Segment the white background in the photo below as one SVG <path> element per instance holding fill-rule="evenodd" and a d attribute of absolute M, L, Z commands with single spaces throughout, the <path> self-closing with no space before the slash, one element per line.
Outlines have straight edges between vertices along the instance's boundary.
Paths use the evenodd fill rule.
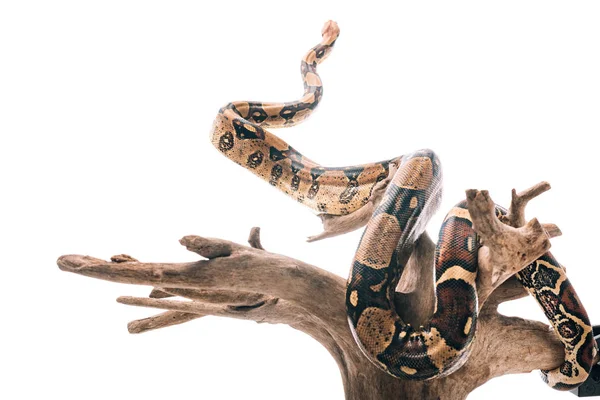
<path fill-rule="evenodd" d="M 138 399 L 343 399 L 342 383 L 335 362 L 317 342 L 291 328 L 211 317 L 141 335 L 128 335 L 126 322 L 152 314 L 152 310 L 131 308 L 114 302 L 118 295 L 146 295 L 149 288 L 124 286 L 60 272 L 54 261 L 62 254 L 76 253 L 105 258 L 124 252 L 145 261 L 185 261 L 197 259 L 176 242 L 185 234 L 199 234 L 244 242 L 251 226 L 262 226 L 264 246 L 346 276 L 360 232 L 308 245 L 303 238 L 320 231 L 319 219 L 222 156 L 209 144 L 208 133 L 217 108 L 232 100 L 284 101 L 297 99 L 303 92 L 298 68 L 304 52 L 320 41 L 321 26 L 328 18 L 338 21 L 342 33 L 330 58 L 319 67 L 326 91 L 316 115 L 300 126 L 279 133 L 301 152 L 331 167 L 387 159 L 425 146 L 435 149 L 444 163 L 445 195 L 442 207 L 428 226 L 434 236 L 445 212 L 471 188 L 489 189 L 496 202 L 507 205 L 512 187 L 523 189 L 542 180 L 550 180 L 554 189 L 531 204 L 528 215 L 559 224 L 565 235 L 553 240 L 553 253 L 564 264 L 594 323 L 600 323 L 598 244 L 597 137 L 600 130 L 600 3 L 595 1 L 411 2 L 229 2 L 102 1 L 0 2 L 0 150 L 1 330 L 1 398 Z M 566 399 L 572 396 L 548 389 L 535 373 L 495 379 L 473 393 L 470 399 Z M 542 320 L 544 316 L 530 297 L 504 306 L 504 313 Z"/>

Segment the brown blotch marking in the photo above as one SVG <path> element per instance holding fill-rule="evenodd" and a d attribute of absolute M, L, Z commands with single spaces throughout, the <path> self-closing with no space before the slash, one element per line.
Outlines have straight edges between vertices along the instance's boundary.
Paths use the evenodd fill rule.
<path fill-rule="evenodd" d="M 417 373 L 417 369 L 412 368 L 405 366 L 401 366 L 400 369 L 403 372 L 408 375 L 413 375 Z"/>
<path fill-rule="evenodd" d="M 357 334 L 362 344 L 367 352 L 373 355 L 378 355 L 386 349 L 392 341 L 395 331 L 394 316 L 393 311 L 381 309 L 376 307 L 367 307 L 361 314 L 358 321 L 356 329 Z"/>
<path fill-rule="evenodd" d="M 254 169 L 261 165 L 263 161 L 264 155 L 261 151 L 255 151 L 255 152 L 249 155 L 247 160 L 246 165 L 249 168 Z"/>
<path fill-rule="evenodd" d="M 357 181 L 356 180 L 352 180 L 350 181 L 349 181 L 347 186 L 344 190 L 340 195 L 338 201 L 342 204 L 347 204 L 351 202 L 354 197 L 358 194 L 359 190 L 359 186 Z"/>
<path fill-rule="evenodd" d="M 472 319 L 470 316 L 467 320 L 466 325 L 465 323 L 464 331 L 463 331 L 465 335 L 468 335 L 471 329 L 472 325 Z"/>
<path fill-rule="evenodd" d="M 538 302 L 542 308 L 547 318 L 552 321 L 556 313 L 560 312 L 559 307 L 562 300 L 564 303 L 565 299 L 564 298 L 560 298 L 552 292 L 548 290 L 545 290 L 538 293 L 537 298 Z"/>
<path fill-rule="evenodd" d="M 348 183 L 348 179 L 342 169 L 333 169 L 322 173 L 318 179 L 319 190 L 314 197 L 317 202 L 327 203 L 327 212 L 331 214 L 340 215 L 354 211 L 360 207 L 360 197 L 356 194 L 349 203 L 343 204 L 339 202 L 339 197 L 344 190 L 346 190 Z"/>
<path fill-rule="evenodd" d="M 475 272 L 477 263 L 477 254 L 475 247 L 472 252 L 468 250 L 468 245 L 456 245 L 451 239 L 438 244 L 438 254 L 437 263 L 438 269 L 437 274 L 439 275 L 442 271 L 442 266 L 455 259 L 459 259 L 464 261 L 463 265 L 463 269 L 468 268 L 471 272 Z M 469 238 L 469 236 L 473 236 L 473 230 L 467 221 L 462 219 L 456 219 L 444 225 L 440 234 L 441 237 Z"/>
<path fill-rule="evenodd" d="M 571 362 L 567 361 L 561 366 L 560 367 L 560 372 L 565 375 L 569 377 L 571 377 L 573 372 L 573 366 Z"/>
<path fill-rule="evenodd" d="M 462 353 L 447 344 L 445 340 L 437 329 L 433 327 L 429 333 L 424 335 L 427 346 L 427 354 L 435 366 L 440 370 L 445 369 L 449 361 L 453 360 Z"/>
<path fill-rule="evenodd" d="M 234 145 L 234 140 L 233 135 L 231 132 L 227 132 L 219 138 L 219 142 L 218 147 L 220 151 L 225 152 L 232 149 Z"/>
<path fill-rule="evenodd" d="M 418 204 L 418 200 L 416 196 L 414 196 L 413 198 L 412 196 L 409 206 L 412 209 L 416 208 Z"/>
<path fill-rule="evenodd" d="M 454 217 L 464 219 L 471 221 L 471 218 L 468 210 L 463 208 L 458 207 L 454 207 L 447 215 L 444 220 L 446 220 L 452 217 Z"/>
<path fill-rule="evenodd" d="M 474 287 L 467 282 L 460 280 L 455 281 L 447 281 L 443 283 L 437 283 L 436 291 L 437 295 L 436 312 L 430 321 L 431 325 L 431 332 L 444 332 L 443 338 L 439 338 L 443 343 L 439 342 L 439 348 L 433 349 L 434 346 L 430 346 L 432 351 L 439 353 L 445 353 L 447 349 L 460 349 L 465 347 L 472 338 L 463 334 L 464 325 L 456 323 L 459 321 L 466 321 L 469 317 L 476 318 L 476 302 L 475 298 Z"/>
<path fill-rule="evenodd" d="M 350 295 L 350 302 L 352 305 L 352 306 L 356 307 L 358 303 L 358 294 L 357 290 L 353 290 Z"/>
<path fill-rule="evenodd" d="M 360 185 L 373 185 L 379 181 L 387 177 L 387 171 L 384 166 L 380 163 L 369 163 L 371 164 L 362 165 L 363 170 L 357 179 Z"/>
<path fill-rule="evenodd" d="M 383 213 L 372 218 L 367 227 L 356 254 L 355 259 L 359 262 L 371 268 L 380 269 L 388 267 L 390 263 L 391 258 L 402 232 L 397 220 L 394 216 Z"/>
<path fill-rule="evenodd" d="M 453 279 L 461 280 L 466 282 L 471 285 L 474 285 L 477 276 L 476 272 L 467 271 L 460 265 L 455 265 L 445 270 L 441 276 L 437 279 L 436 284 L 438 285 L 446 281 Z"/>
<path fill-rule="evenodd" d="M 415 157 L 402 164 L 400 168 L 396 173 L 392 181 L 396 186 L 404 188 L 419 190 L 423 190 L 428 188 L 433 180 L 433 166 L 430 158 L 426 157 Z"/>
<path fill-rule="evenodd" d="M 387 279 L 385 279 L 384 280 L 378 284 L 372 285 L 371 284 L 370 289 L 374 292 L 379 292 L 387 281 Z M 387 274 L 386 273 L 386 278 L 387 278 Z"/>

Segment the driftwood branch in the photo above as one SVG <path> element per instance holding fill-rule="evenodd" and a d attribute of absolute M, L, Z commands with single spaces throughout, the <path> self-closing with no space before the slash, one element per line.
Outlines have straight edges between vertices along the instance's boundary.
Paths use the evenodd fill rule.
<path fill-rule="evenodd" d="M 261 249 L 259 250 L 264 250 L 264 248 L 261 243 L 260 236 L 260 228 L 258 227 L 253 227 L 251 230 L 248 240 L 248 242 L 252 248 Z"/>
<path fill-rule="evenodd" d="M 524 207 L 528 200 L 548 189 L 544 183 L 518 195 L 514 193 L 509 215 L 501 221 L 494 214 L 492 200 L 486 191 L 467 191 L 467 201 L 475 228 L 483 239 L 477 284 L 481 307 L 476 336 L 469 359 L 463 367 L 447 377 L 421 382 L 399 380 L 380 371 L 363 356 L 349 330 L 344 307 L 345 279 L 298 260 L 265 251 L 260 242 L 259 229 L 253 229 L 249 238 L 250 247 L 220 239 L 189 236 L 180 239 L 181 245 L 204 258 L 190 263 L 142 263 L 127 255 L 114 256 L 111 262 L 79 254 L 59 257 L 58 266 L 65 271 L 115 282 L 150 286 L 154 288 L 148 298 L 121 297 L 117 300 L 123 304 L 167 310 L 152 317 L 131 322 L 128 326 L 130 333 L 139 333 L 182 323 L 208 315 L 213 315 L 271 323 L 284 323 L 308 334 L 325 346 L 336 361 L 342 374 L 346 396 L 348 400 L 393 399 L 464 399 L 470 392 L 490 379 L 504 374 L 528 372 L 540 368 L 551 369 L 562 363 L 564 354 L 562 345 L 548 326 L 541 323 L 501 315 L 497 311 L 498 304 L 527 294 L 512 275 L 546 251 L 550 245 L 549 238 L 561 232 L 552 224 L 543 225 L 535 220 L 524 222 Z M 435 245 L 425 234 L 417 242 L 399 285 L 395 301 L 401 317 L 414 325 L 425 324 L 432 314 L 434 306 L 432 266 Z M 325 232 L 312 240 L 332 236 L 367 223 L 367 216 L 355 215 L 349 224 L 339 218 L 328 226 L 325 221 Z M 378 190 L 384 189 L 388 182 L 384 180 Z"/>
<path fill-rule="evenodd" d="M 143 319 L 132 321 L 127 325 L 129 333 L 141 333 L 166 327 L 180 324 L 202 317 L 202 315 L 198 314 L 174 311 L 169 311 Z"/>
<path fill-rule="evenodd" d="M 524 191 L 519 193 L 518 194 L 514 188 L 512 191 L 512 198 L 510 208 L 505 220 L 508 225 L 515 227 L 521 227 L 526 224 L 525 213 L 525 208 L 529 201 L 543 193 L 551 189 L 551 185 L 547 182 L 543 181 Z"/>
<path fill-rule="evenodd" d="M 501 222 L 495 212 L 495 205 L 486 191 L 467 190 L 467 201 L 474 228 L 481 238 L 483 245 L 479 253 L 479 266 L 477 278 L 477 286 L 480 303 L 484 303 L 488 296 L 502 283 L 546 252 L 550 247 L 549 236 L 536 218 L 521 227 L 516 228 Z"/>

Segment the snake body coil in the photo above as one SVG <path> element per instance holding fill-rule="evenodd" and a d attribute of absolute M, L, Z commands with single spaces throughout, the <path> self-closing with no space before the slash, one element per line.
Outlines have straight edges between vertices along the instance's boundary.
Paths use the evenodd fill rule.
<path fill-rule="evenodd" d="M 346 304 L 350 328 L 363 353 L 375 364 L 393 376 L 406 379 L 424 380 L 447 375 L 463 365 L 476 332 L 478 312 L 476 280 L 480 244 L 464 201 L 456 205 L 445 218 L 440 233 L 435 256 L 435 311 L 427 325 L 416 329 L 403 322 L 396 311 L 394 303 L 395 290 L 413 245 L 438 205 L 441 194 L 441 166 L 437 156 L 431 150 L 419 150 L 396 159 L 399 165 L 387 188 L 383 199 L 368 223 L 355 255 L 347 287 Z M 242 101 L 229 103 L 218 112 L 211 133 L 212 144 L 225 156 L 246 168 L 298 201 L 319 212 L 336 215 L 352 213 L 367 203 L 376 183 L 388 177 L 391 160 L 343 168 L 327 168 L 305 157 L 275 135 L 267 131 L 264 127 L 289 127 L 306 119 L 318 105 L 323 93 L 322 83 L 316 71 L 316 66 L 329 55 L 339 33 L 337 25 L 330 21 L 324 26 L 322 42 L 310 50 L 302 60 L 301 71 L 304 83 L 304 95 L 300 100 L 287 103 L 270 103 Z M 565 359 L 562 365 L 550 371 L 542 371 L 545 381 L 553 388 L 564 390 L 580 385 L 588 376 L 596 351 L 589 319 L 563 269 L 550 253 L 546 253 L 517 274 L 517 278 L 539 303 L 565 348 Z M 506 211 L 497 205 L 496 211 L 499 216 Z"/>

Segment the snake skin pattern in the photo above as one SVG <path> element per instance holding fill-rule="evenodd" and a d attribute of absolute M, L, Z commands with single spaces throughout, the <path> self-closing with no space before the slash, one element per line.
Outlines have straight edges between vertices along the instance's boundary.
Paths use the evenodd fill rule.
<path fill-rule="evenodd" d="M 350 167 L 328 168 L 308 159 L 279 138 L 265 129 L 292 126 L 306 119 L 318 105 L 323 93 L 323 86 L 315 69 L 330 53 L 339 33 L 337 25 L 330 20 L 322 30 L 323 41 L 306 54 L 301 63 L 301 72 L 304 84 L 304 95 L 300 100 L 284 103 L 272 103 L 241 101 L 229 103 L 218 111 L 211 133 L 211 142 L 224 155 L 298 201 L 318 212 L 336 215 L 352 213 L 367 203 L 375 184 L 388 176 L 391 162 L 399 163 L 381 202 L 366 227 L 355 255 L 347 286 L 346 303 L 350 328 L 363 353 L 376 365 L 393 376 L 404 379 L 425 380 L 449 374 L 464 365 L 476 332 L 478 312 L 476 281 L 480 241 L 474 230 L 465 201 L 459 203 L 448 213 L 441 228 L 435 255 L 435 288 L 436 304 L 434 313 L 427 325 L 417 329 L 403 322 L 395 310 L 394 300 L 395 290 L 414 243 L 421 234 L 440 201 L 442 172 L 439 158 L 430 150 L 419 150 L 396 159 Z M 597 350 L 587 314 L 561 266 L 549 252 L 516 274 L 518 279 L 540 305 L 565 348 L 565 361 L 555 369 L 541 372 L 544 379 L 554 389 L 568 390 L 584 382 L 592 366 Z M 495 210 L 499 217 L 507 212 L 498 205 Z"/>

